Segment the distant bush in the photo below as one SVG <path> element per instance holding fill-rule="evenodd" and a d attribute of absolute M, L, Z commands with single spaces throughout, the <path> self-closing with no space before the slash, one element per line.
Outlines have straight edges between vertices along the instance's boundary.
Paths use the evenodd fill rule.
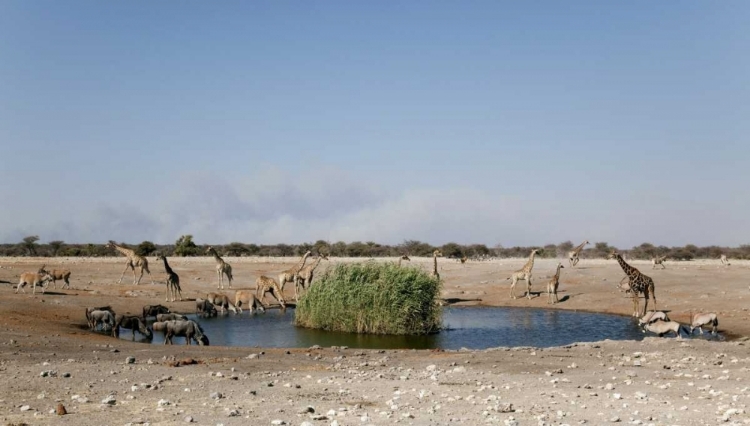
<path fill-rule="evenodd" d="M 299 300 L 295 314 L 295 324 L 299 326 L 334 331 L 380 334 L 426 334 L 438 331 L 441 325 L 441 308 L 436 302 L 440 292 L 440 282 L 418 267 L 399 267 L 393 263 L 354 263 L 352 264 L 340 264 L 324 273 Z"/>

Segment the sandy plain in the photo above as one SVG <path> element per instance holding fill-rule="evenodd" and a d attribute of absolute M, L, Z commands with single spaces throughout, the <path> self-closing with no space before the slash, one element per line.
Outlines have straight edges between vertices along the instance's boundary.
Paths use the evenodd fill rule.
<path fill-rule="evenodd" d="M 194 302 L 164 302 L 163 266 L 149 257 L 152 275 L 145 274 L 140 286 L 132 285 L 132 273 L 127 272 L 122 284 L 116 284 L 126 261 L 122 258 L 0 258 L 0 292 L 0 373 L 5 382 L 0 390 L 0 415 L 4 424 L 197 424 L 384 425 L 499 424 L 503 425 L 616 424 L 673 425 L 750 424 L 746 406 L 750 397 L 750 354 L 745 342 L 750 333 L 750 262 L 734 260 L 729 268 L 714 260 L 666 263 L 667 269 L 652 269 L 650 262 L 632 263 L 655 280 L 658 306 L 678 322 L 686 323 L 692 311 L 717 311 L 726 342 L 650 337 L 642 341 L 607 341 L 552 348 L 502 348 L 462 351 L 366 350 L 351 348 L 251 348 L 145 345 L 91 333 L 85 328 L 84 307 L 111 304 L 118 313 L 140 313 L 142 305 L 163 303 L 176 312 L 193 312 Z M 525 258 L 462 263 L 440 258 L 444 298 L 461 304 L 547 308 L 546 296 L 513 300 L 508 297 L 510 273 L 524 265 Z M 552 308 L 630 315 L 631 301 L 614 287 L 624 275 L 615 261 L 583 259 L 576 268 L 563 269 L 560 292 L 563 301 Z M 194 299 L 215 290 L 217 280 L 212 258 L 170 258 L 170 264 L 181 277 L 184 298 Z M 297 261 L 291 258 L 228 258 L 235 276 L 234 289 L 252 289 L 259 274 L 274 275 Z M 13 293 L 21 272 L 37 270 L 45 262 L 48 268 L 70 268 L 72 289 L 49 288 L 47 294 Z M 559 260 L 538 258 L 535 265 L 533 293 L 541 292 Z M 432 258 L 412 258 L 411 265 L 431 269 Z M 60 416 L 53 412 L 62 403 L 68 414 Z M 173 366 L 179 360 L 192 360 L 196 364 Z M 356 260 L 332 258 L 332 263 Z"/>

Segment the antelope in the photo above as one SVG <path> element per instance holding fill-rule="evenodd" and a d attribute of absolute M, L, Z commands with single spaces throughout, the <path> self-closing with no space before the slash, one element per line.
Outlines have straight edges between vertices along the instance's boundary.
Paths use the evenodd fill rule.
<path fill-rule="evenodd" d="M 702 326 L 712 326 L 712 330 L 711 333 L 715 335 L 718 325 L 718 318 L 716 313 L 699 313 L 699 314 L 692 315 L 691 321 L 690 332 L 691 336 L 697 327 L 702 335 L 703 333 Z"/>
<path fill-rule="evenodd" d="M 23 288 L 27 283 L 33 286 L 32 294 L 35 294 L 36 285 L 40 285 L 42 289 L 41 291 L 43 295 L 44 294 L 46 287 L 47 282 L 53 279 L 51 275 L 45 271 L 46 272 L 40 273 L 32 273 L 28 272 L 20 274 L 20 280 L 18 285 L 17 285 L 15 293 L 18 293 L 18 290 Z M 26 293 L 25 288 L 24 288 L 22 293 Z"/>

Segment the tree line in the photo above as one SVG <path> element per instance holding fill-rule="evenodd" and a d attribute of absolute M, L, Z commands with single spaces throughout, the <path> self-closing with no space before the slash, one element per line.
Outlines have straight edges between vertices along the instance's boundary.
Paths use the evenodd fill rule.
<path fill-rule="evenodd" d="M 438 246 L 415 240 L 408 240 L 396 245 L 379 244 L 374 242 L 331 242 L 319 240 L 313 243 L 289 244 L 261 244 L 234 242 L 222 245 L 211 244 L 222 256 L 299 256 L 308 251 L 339 257 L 395 257 L 404 254 L 411 256 L 431 256 L 434 250 L 439 249 L 446 258 L 466 258 L 476 260 L 492 258 L 511 258 L 526 257 L 533 248 L 544 249 L 538 256 L 544 258 L 566 257 L 574 245 L 571 241 L 541 246 L 516 247 L 504 247 L 500 244 L 490 248 L 483 244 L 460 244 L 452 242 Z M 39 236 L 26 236 L 21 242 L 13 244 L 0 244 L 0 256 L 81 257 L 99 257 L 116 255 L 115 251 L 102 244 L 69 244 L 59 240 L 39 244 Z M 737 247 L 699 246 L 689 244 L 683 247 L 656 246 L 650 243 L 644 243 L 638 246 L 619 251 L 634 259 L 650 259 L 656 256 L 666 256 L 670 260 L 717 259 L 723 254 L 735 259 L 750 259 L 750 244 Z M 208 244 L 196 244 L 192 235 L 183 235 L 173 244 L 156 244 L 148 240 L 137 244 L 122 243 L 144 257 L 158 252 L 168 256 L 205 256 Z M 605 242 L 597 242 L 586 247 L 580 254 L 580 258 L 605 258 L 615 247 Z"/>

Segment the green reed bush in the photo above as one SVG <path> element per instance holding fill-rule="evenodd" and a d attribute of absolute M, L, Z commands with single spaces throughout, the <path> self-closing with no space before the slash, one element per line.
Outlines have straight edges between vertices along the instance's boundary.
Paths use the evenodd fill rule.
<path fill-rule="evenodd" d="M 400 267 L 393 263 L 368 263 L 340 264 L 327 270 L 300 299 L 296 307 L 295 318 L 295 325 L 312 328 L 334 331 L 381 334 L 426 334 L 438 331 L 441 325 L 441 308 L 436 302 L 440 293 L 440 284 L 438 279 L 415 267 Z"/>

